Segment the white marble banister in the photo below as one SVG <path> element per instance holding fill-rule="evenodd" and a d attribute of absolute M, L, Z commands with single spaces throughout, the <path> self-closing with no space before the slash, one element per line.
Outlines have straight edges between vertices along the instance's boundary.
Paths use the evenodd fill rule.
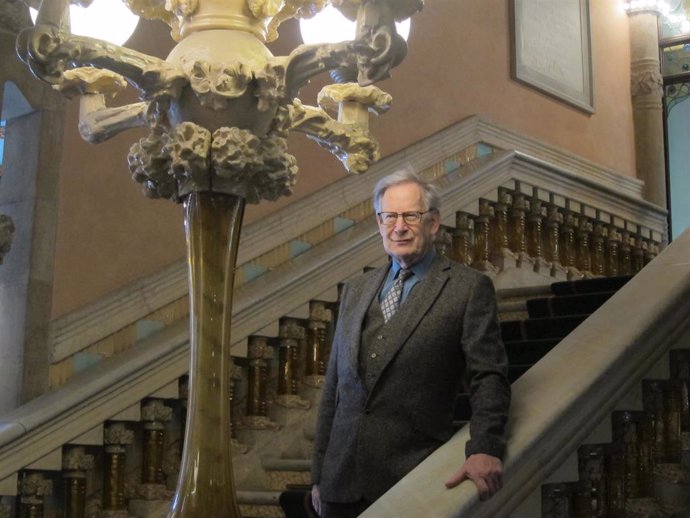
<path fill-rule="evenodd" d="M 513 384 L 513 402 L 508 430 L 509 438 L 503 489 L 487 502 L 479 502 L 474 485 L 467 481 L 454 490 L 445 490 L 443 483 L 463 462 L 468 431 L 463 429 L 395 486 L 363 514 L 362 518 L 404 518 L 417 516 L 491 518 L 506 517 L 555 470 L 559 467 L 653 366 L 673 347 L 686 346 L 690 341 L 690 228 L 676 240 L 546 356 Z"/>
<path fill-rule="evenodd" d="M 662 211 L 642 201 L 642 183 L 635 178 L 627 177 L 582 159 L 572 154 L 472 116 L 437 133 L 379 162 L 365 175 L 344 178 L 245 228 L 241 238 L 238 260 L 239 266 L 277 246 L 275 236 L 281 236 L 281 242 L 287 242 L 369 198 L 374 185 L 379 178 L 403 167 L 412 167 L 419 172 L 475 144 L 485 144 L 498 149 L 513 150 L 531 158 L 531 169 L 538 170 L 545 166 L 557 172 L 558 179 L 572 177 L 578 185 L 590 185 L 604 193 L 609 192 L 609 199 L 624 201 L 630 205 L 661 215 Z M 186 263 L 181 259 L 158 274 L 136 282 L 83 308 L 63 316 L 51 323 L 52 359 L 58 361 L 73 354 L 183 296 L 187 289 Z"/>

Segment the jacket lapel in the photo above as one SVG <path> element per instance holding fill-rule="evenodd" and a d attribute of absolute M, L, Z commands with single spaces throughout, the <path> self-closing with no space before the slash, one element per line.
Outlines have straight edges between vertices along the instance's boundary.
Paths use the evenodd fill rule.
<path fill-rule="evenodd" d="M 350 360 L 356 373 L 358 370 L 358 359 L 361 340 L 361 335 L 365 317 L 368 310 L 375 296 L 377 296 L 384 279 L 391 265 L 387 264 L 375 271 L 359 289 L 352 291 L 352 296 L 356 297 L 357 301 L 351 318 L 347 324 L 352 333 L 350 352 Z"/>
<path fill-rule="evenodd" d="M 448 279 L 450 265 L 447 258 L 437 255 L 427 275 L 413 290 L 408 298 L 387 325 L 391 328 L 386 331 L 390 337 L 390 347 L 381 372 L 383 372 L 429 311 L 439 296 Z"/>

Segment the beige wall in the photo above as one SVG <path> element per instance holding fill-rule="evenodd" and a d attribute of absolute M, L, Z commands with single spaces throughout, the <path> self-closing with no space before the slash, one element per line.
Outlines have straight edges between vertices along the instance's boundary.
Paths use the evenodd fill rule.
<path fill-rule="evenodd" d="M 392 111 L 373 122 L 373 130 L 380 140 L 384 156 L 397 151 L 426 136 L 474 114 L 579 155 L 624 175 L 635 175 L 633 131 L 629 89 L 629 50 L 628 21 L 617 0 L 595 0 L 591 7 L 596 114 L 589 115 L 510 79 L 510 28 L 508 0 L 428 0 L 424 11 L 413 19 L 408 58 L 394 72 L 394 78 L 379 85 L 395 96 Z M 169 202 L 144 199 L 126 168 L 126 155 L 130 144 L 140 136 L 136 131 L 127 133 L 97 147 L 82 143 L 76 133 L 76 105 L 74 101 L 65 126 L 66 148 L 60 168 L 60 200 L 55 267 L 53 315 L 60 316 L 141 277 L 151 274 L 184 255 L 181 208 Z M 344 171 L 337 160 L 299 134 L 291 138 L 291 151 L 297 156 L 301 171 L 293 197 L 248 208 L 247 223 L 343 177 Z M 153 24 L 144 24 L 132 40 L 132 46 L 149 53 L 166 54 L 165 31 Z M 298 42 L 295 23 L 285 24 L 281 41 L 272 49 L 277 54 L 285 54 Z M 300 92 L 302 100 L 312 105 L 320 84 L 314 84 Z"/>

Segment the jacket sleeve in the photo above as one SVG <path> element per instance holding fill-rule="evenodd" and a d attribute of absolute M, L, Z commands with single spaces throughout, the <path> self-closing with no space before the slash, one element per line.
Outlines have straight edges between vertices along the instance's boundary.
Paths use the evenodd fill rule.
<path fill-rule="evenodd" d="M 492 282 L 487 276 L 481 275 L 472 288 L 463 321 L 463 329 L 462 344 L 465 357 L 472 413 L 470 424 L 470 439 L 466 445 L 466 456 L 478 453 L 485 453 L 502 459 L 505 453 L 505 430 L 510 402 L 511 389 L 507 376 L 508 364 L 505 350 L 501 337 L 497 316 L 496 297 Z"/>
<path fill-rule="evenodd" d="M 316 485 L 320 484 L 323 462 L 330 438 L 333 419 L 335 413 L 337 398 L 338 374 L 338 366 L 337 362 L 338 350 L 341 346 L 337 338 L 339 334 L 336 329 L 334 344 L 332 346 L 326 373 L 325 383 L 322 389 L 321 399 L 318 411 L 312 461 L 311 474 L 312 484 Z M 341 296 L 341 307 L 345 306 L 344 302 L 347 294 L 347 285 L 344 286 Z"/>

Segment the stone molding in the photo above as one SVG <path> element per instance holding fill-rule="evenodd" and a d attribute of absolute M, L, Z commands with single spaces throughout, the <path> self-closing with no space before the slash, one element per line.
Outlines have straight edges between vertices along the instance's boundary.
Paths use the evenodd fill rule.
<path fill-rule="evenodd" d="M 120 355 L 104 361 L 71 379 L 59 389 L 42 396 L 0 418 L 0 481 L 8 476 L 65 443 L 132 406 L 187 373 L 189 366 L 188 323 L 183 320 L 170 325 Z M 360 273 L 364 267 L 381 262 L 382 254 L 377 226 L 373 215 L 366 219 L 237 289 L 233 311 L 233 332 L 236 354 L 240 353 L 237 344 L 246 337 L 286 314 L 286 310 L 304 305 L 339 282 Z M 616 210 L 637 215 L 637 220 L 651 229 L 665 230 L 665 212 L 651 205 L 628 197 L 614 196 L 615 189 L 602 189 L 593 181 L 583 181 L 573 174 L 517 152 L 498 152 L 437 180 L 445 208 L 442 212 L 443 220 L 452 221 L 455 210 L 475 210 L 478 198 L 494 195 L 498 187 L 516 181 L 547 190 L 561 183 L 594 207 L 601 191 L 602 205 L 610 202 Z"/>
<path fill-rule="evenodd" d="M 453 490 L 446 490 L 442 482 L 462 464 L 465 443 L 469 438 L 467 427 L 460 431 L 447 443 L 436 451 L 364 513 L 361 518 L 391 518 L 403 515 L 430 515 L 440 518 L 467 516 L 479 518 L 497 518 L 520 515 L 513 512 L 555 470 L 562 466 L 573 453 L 608 416 L 620 401 L 639 391 L 633 389 L 658 363 L 671 348 L 687 343 L 690 338 L 690 321 L 686 302 L 690 296 L 690 263 L 686 260 L 690 249 L 690 231 L 686 231 L 545 357 L 512 385 L 513 397 L 508 427 L 508 452 L 504 464 L 504 486 L 493 498 L 481 504 L 473 484 L 467 483 Z M 602 336 L 607 338 L 602 348 Z M 617 332 L 610 332 L 613 324 Z"/>
<path fill-rule="evenodd" d="M 244 264 L 276 247 L 274 236 L 282 236 L 286 243 L 370 198 L 373 187 L 379 178 L 401 168 L 412 167 L 419 172 L 473 145 L 483 143 L 503 150 L 516 150 L 556 169 L 563 174 L 598 187 L 628 201 L 646 205 L 642 200 L 642 181 L 623 176 L 570 153 L 516 133 L 508 129 L 472 116 L 376 163 L 366 175 L 346 177 L 245 228 L 241 236 L 237 265 Z M 58 362 L 138 320 L 185 295 L 187 291 L 187 274 L 185 259 L 172 264 L 160 273 L 135 282 L 116 292 L 82 308 L 57 319 L 51 323 L 52 361 Z M 319 212 L 312 209 L 316 206 L 320 207 Z"/>

